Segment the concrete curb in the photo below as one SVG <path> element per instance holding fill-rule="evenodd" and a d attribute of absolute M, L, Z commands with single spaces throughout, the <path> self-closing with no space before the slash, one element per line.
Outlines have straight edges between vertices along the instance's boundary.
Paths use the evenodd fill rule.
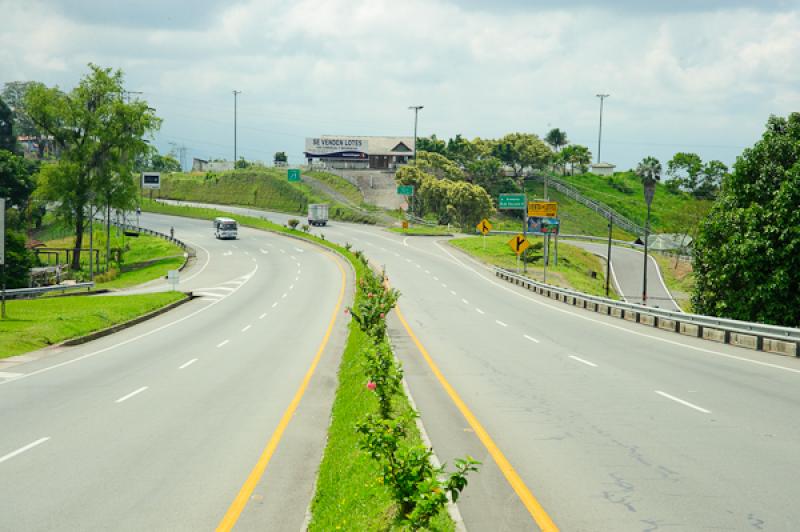
<path fill-rule="evenodd" d="M 156 317 L 169 311 L 195 298 L 190 292 L 184 298 L 175 302 L 169 304 L 156 310 L 133 319 L 80 337 L 71 339 L 55 345 L 53 347 L 80 345 L 115 333 Z"/>

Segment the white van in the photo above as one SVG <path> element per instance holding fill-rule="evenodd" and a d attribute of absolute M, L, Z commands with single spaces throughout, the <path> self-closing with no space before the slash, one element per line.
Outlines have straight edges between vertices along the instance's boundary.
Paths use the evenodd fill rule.
<path fill-rule="evenodd" d="M 237 239 L 238 235 L 238 223 L 233 219 L 225 217 L 218 217 L 214 219 L 213 224 L 215 231 L 215 237 L 218 239 Z"/>

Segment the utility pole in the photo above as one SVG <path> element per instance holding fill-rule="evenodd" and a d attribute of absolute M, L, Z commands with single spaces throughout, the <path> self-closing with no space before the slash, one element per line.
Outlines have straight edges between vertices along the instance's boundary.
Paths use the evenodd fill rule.
<path fill-rule="evenodd" d="M 598 144 L 597 159 L 597 163 L 601 163 L 601 147 L 602 127 L 602 123 L 603 107 L 604 99 L 610 96 L 609 94 L 598 94 L 596 95 L 600 100 L 600 119 L 599 123 Z"/>
<path fill-rule="evenodd" d="M 236 168 L 237 156 L 238 155 L 237 150 L 237 107 L 238 95 L 241 94 L 241 91 L 233 90 L 234 100 L 234 169 Z"/>
<path fill-rule="evenodd" d="M 413 154 L 415 163 L 416 165 L 417 151 L 417 136 L 418 114 L 419 111 L 425 107 L 421 105 L 416 106 L 409 106 L 409 110 L 414 110 L 415 115 L 414 124 L 414 150 Z"/>
<path fill-rule="evenodd" d="M 605 295 L 607 299 L 609 296 L 609 288 L 610 278 L 612 241 L 613 218 L 610 212 L 608 214 L 608 237 L 607 258 L 607 262 L 605 290 Z"/>

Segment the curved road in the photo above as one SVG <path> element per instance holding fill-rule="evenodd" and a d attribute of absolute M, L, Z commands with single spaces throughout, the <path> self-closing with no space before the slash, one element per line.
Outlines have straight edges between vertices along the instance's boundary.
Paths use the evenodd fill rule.
<path fill-rule="evenodd" d="M 800 515 L 793 493 L 800 470 L 800 423 L 795 421 L 800 401 L 800 360 L 702 341 L 565 306 L 498 280 L 483 267 L 436 238 L 408 238 L 376 228 L 335 222 L 319 231 L 332 241 L 349 242 L 387 270 L 393 285 L 403 293 L 399 305 L 409 327 L 393 316 L 389 329 L 412 393 L 439 458 L 448 462 L 469 452 L 484 463 L 458 503 L 469 530 L 536 530 L 535 500 L 563 531 L 709 530 L 796 530 Z M 460 397 L 463 407 L 459 408 L 441 379 Z M 268 218 L 283 223 L 289 216 L 269 213 Z M 425 356 L 438 366 L 435 373 Z"/>
<path fill-rule="evenodd" d="M 11 369 L 19 378 L 0 381 L 0 498 L 4 502 L 0 517 L 0 530 L 207 530 L 215 528 L 229 509 L 275 431 L 318 353 L 323 358 L 265 473 L 239 519 L 239 528 L 297 530 L 303 525 L 324 443 L 345 331 L 340 305 L 351 290 L 350 273 L 339 258 L 301 241 L 243 228 L 237 241 L 216 241 L 209 222 L 144 214 L 141 225 L 165 232 L 173 225 L 177 235 L 198 248 L 198 261 L 182 275 L 181 290 L 192 290 L 200 297 L 152 320 L 82 346 L 43 350 Z"/>

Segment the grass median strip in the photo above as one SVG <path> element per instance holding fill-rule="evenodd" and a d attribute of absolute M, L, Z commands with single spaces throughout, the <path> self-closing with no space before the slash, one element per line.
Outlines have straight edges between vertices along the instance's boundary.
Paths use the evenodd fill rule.
<path fill-rule="evenodd" d="M 0 359 L 25 353 L 113 326 L 131 320 L 186 297 L 182 292 L 165 292 L 160 293 L 124 296 L 104 297 L 78 296 L 44 298 L 32 300 L 13 300 L 7 302 L 8 319 L 0 321 Z"/>

